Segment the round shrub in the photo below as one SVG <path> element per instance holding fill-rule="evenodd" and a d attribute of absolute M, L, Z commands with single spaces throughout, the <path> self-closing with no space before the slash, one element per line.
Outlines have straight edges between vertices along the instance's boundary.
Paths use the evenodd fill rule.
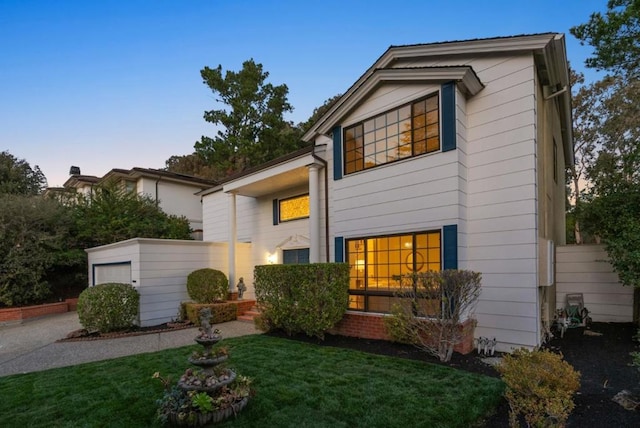
<path fill-rule="evenodd" d="M 139 294 L 130 284 L 116 283 L 106 283 L 87 288 L 81 293 L 78 300 L 77 309 L 80 323 L 86 330 L 91 331 L 109 332 L 128 329 L 133 326 L 138 314 L 139 308 Z"/>
<path fill-rule="evenodd" d="M 190 298 L 197 303 L 211 303 L 225 301 L 227 300 L 229 285 L 226 275 L 221 271 L 209 268 L 204 268 L 192 272 L 188 275 L 187 282 L 187 290 Z"/>
<path fill-rule="evenodd" d="M 506 355 L 501 364 L 497 368 L 506 386 L 505 397 L 509 404 L 510 410 L 510 426 L 518 426 L 518 417 L 523 416 L 528 426 L 565 426 L 566 421 L 574 407 L 573 396 L 580 386 L 580 374 L 559 355 L 546 350 L 529 351 L 525 349 L 515 350 L 512 355 Z"/>

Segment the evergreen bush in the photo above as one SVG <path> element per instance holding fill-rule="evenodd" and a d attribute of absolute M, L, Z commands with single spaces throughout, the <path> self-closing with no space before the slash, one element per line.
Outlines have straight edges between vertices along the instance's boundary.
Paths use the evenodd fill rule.
<path fill-rule="evenodd" d="M 256 297 L 261 313 L 255 324 L 262 330 L 281 329 L 290 334 L 302 332 L 308 335 L 323 338 L 325 332 L 336 325 L 342 318 L 347 309 L 348 303 L 349 265 L 344 263 L 317 263 L 313 264 L 283 265 L 270 265 L 256 266 L 254 272 Z"/>
<path fill-rule="evenodd" d="M 187 282 L 187 290 L 190 298 L 197 303 L 207 303 L 222 302 L 227 300 L 229 289 L 229 284 L 226 275 L 221 271 L 209 268 L 204 268 L 192 272 L 188 275 Z"/>
<path fill-rule="evenodd" d="M 133 326 L 138 316 L 140 296 L 134 287 L 129 284 L 117 283 L 106 283 L 87 288 L 81 293 L 78 299 L 77 311 L 80 323 L 87 331 L 99 331 L 103 333 L 127 329 Z"/>

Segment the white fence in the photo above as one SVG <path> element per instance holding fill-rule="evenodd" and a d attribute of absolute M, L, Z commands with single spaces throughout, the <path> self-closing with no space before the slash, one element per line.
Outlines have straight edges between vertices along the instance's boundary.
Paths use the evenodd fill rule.
<path fill-rule="evenodd" d="M 634 288 L 622 285 L 608 260 L 607 254 L 602 245 L 571 245 L 556 247 L 556 308 L 563 308 L 566 304 L 566 294 L 582 292 L 585 306 L 589 311 L 593 321 L 608 322 L 632 322 L 633 318 Z"/>

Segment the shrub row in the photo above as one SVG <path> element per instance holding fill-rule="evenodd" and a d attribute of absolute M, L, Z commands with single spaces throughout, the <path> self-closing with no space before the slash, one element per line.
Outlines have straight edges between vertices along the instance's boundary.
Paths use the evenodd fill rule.
<path fill-rule="evenodd" d="M 187 319 L 196 326 L 200 326 L 200 311 L 205 308 L 211 308 L 211 313 L 210 324 L 216 324 L 238 319 L 237 318 L 237 304 L 232 302 L 216 303 L 208 303 L 204 304 L 188 302 L 182 302 L 180 311 L 183 319 Z"/>
<path fill-rule="evenodd" d="M 349 266 L 344 263 L 317 263 L 313 264 L 285 265 L 271 265 L 255 266 L 254 273 L 256 299 L 262 313 L 256 322 L 261 330 L 281 329 L 290 334 L 302 332 L 310 336 L 324 337 L 324 333 L 338 323 L 342 318 L 348 306 Z"/>

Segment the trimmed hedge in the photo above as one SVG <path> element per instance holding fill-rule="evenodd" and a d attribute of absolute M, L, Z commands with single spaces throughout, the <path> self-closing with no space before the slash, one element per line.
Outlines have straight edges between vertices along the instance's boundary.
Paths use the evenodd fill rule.
<path fill-rule="evenodd" d="M 210 324 L 217 324 L 238 319 L 237 318 L 237 304 L 231 302 L 202 304 L 190 302 L 182 302 L 181 307 L 181 314 L 183 314 L 183 319 L 187 319 L 196 326 L 200 326 L 201 323 L 200 318 L 200 311 L 204 308 L 211 308 L 211 313 Z"/>
<path fill-rule="evenodd" d="M 190 273 L 187 278 L 187 290 L 190 298 L 197 303 L 207 303 L 222 302 L 227 300 L 229 289 L 229 283 L 225 274 L 221 271 L 209 268 L 203 268 Z"/>
<path fill-rule="evenodd" d="M 254 272 L 256 299 L 262 315 L 255 321 L 259 328 L 266 331 L 273 329 L 281 329 L 290 334 L 303 332 L 310 336 L 324 338 L 324 333 L 333 327 L 343 318 L 348 306 L 349 266 L 345 263 L 317 263 L 313 264 L 281 265 L 270 265 L 256 266 Z"/>
<path fill-rule="evenodd" d="M 138 316 L 140 296 L 135 288 L 129 284 L 119 283 L 106 283 L 87 288 L 80 295 L 78 299 L 77 310 L 80 323 L 87 331 L 99 331 L 103 333 L 127 329 L 133 326 Z"/>

